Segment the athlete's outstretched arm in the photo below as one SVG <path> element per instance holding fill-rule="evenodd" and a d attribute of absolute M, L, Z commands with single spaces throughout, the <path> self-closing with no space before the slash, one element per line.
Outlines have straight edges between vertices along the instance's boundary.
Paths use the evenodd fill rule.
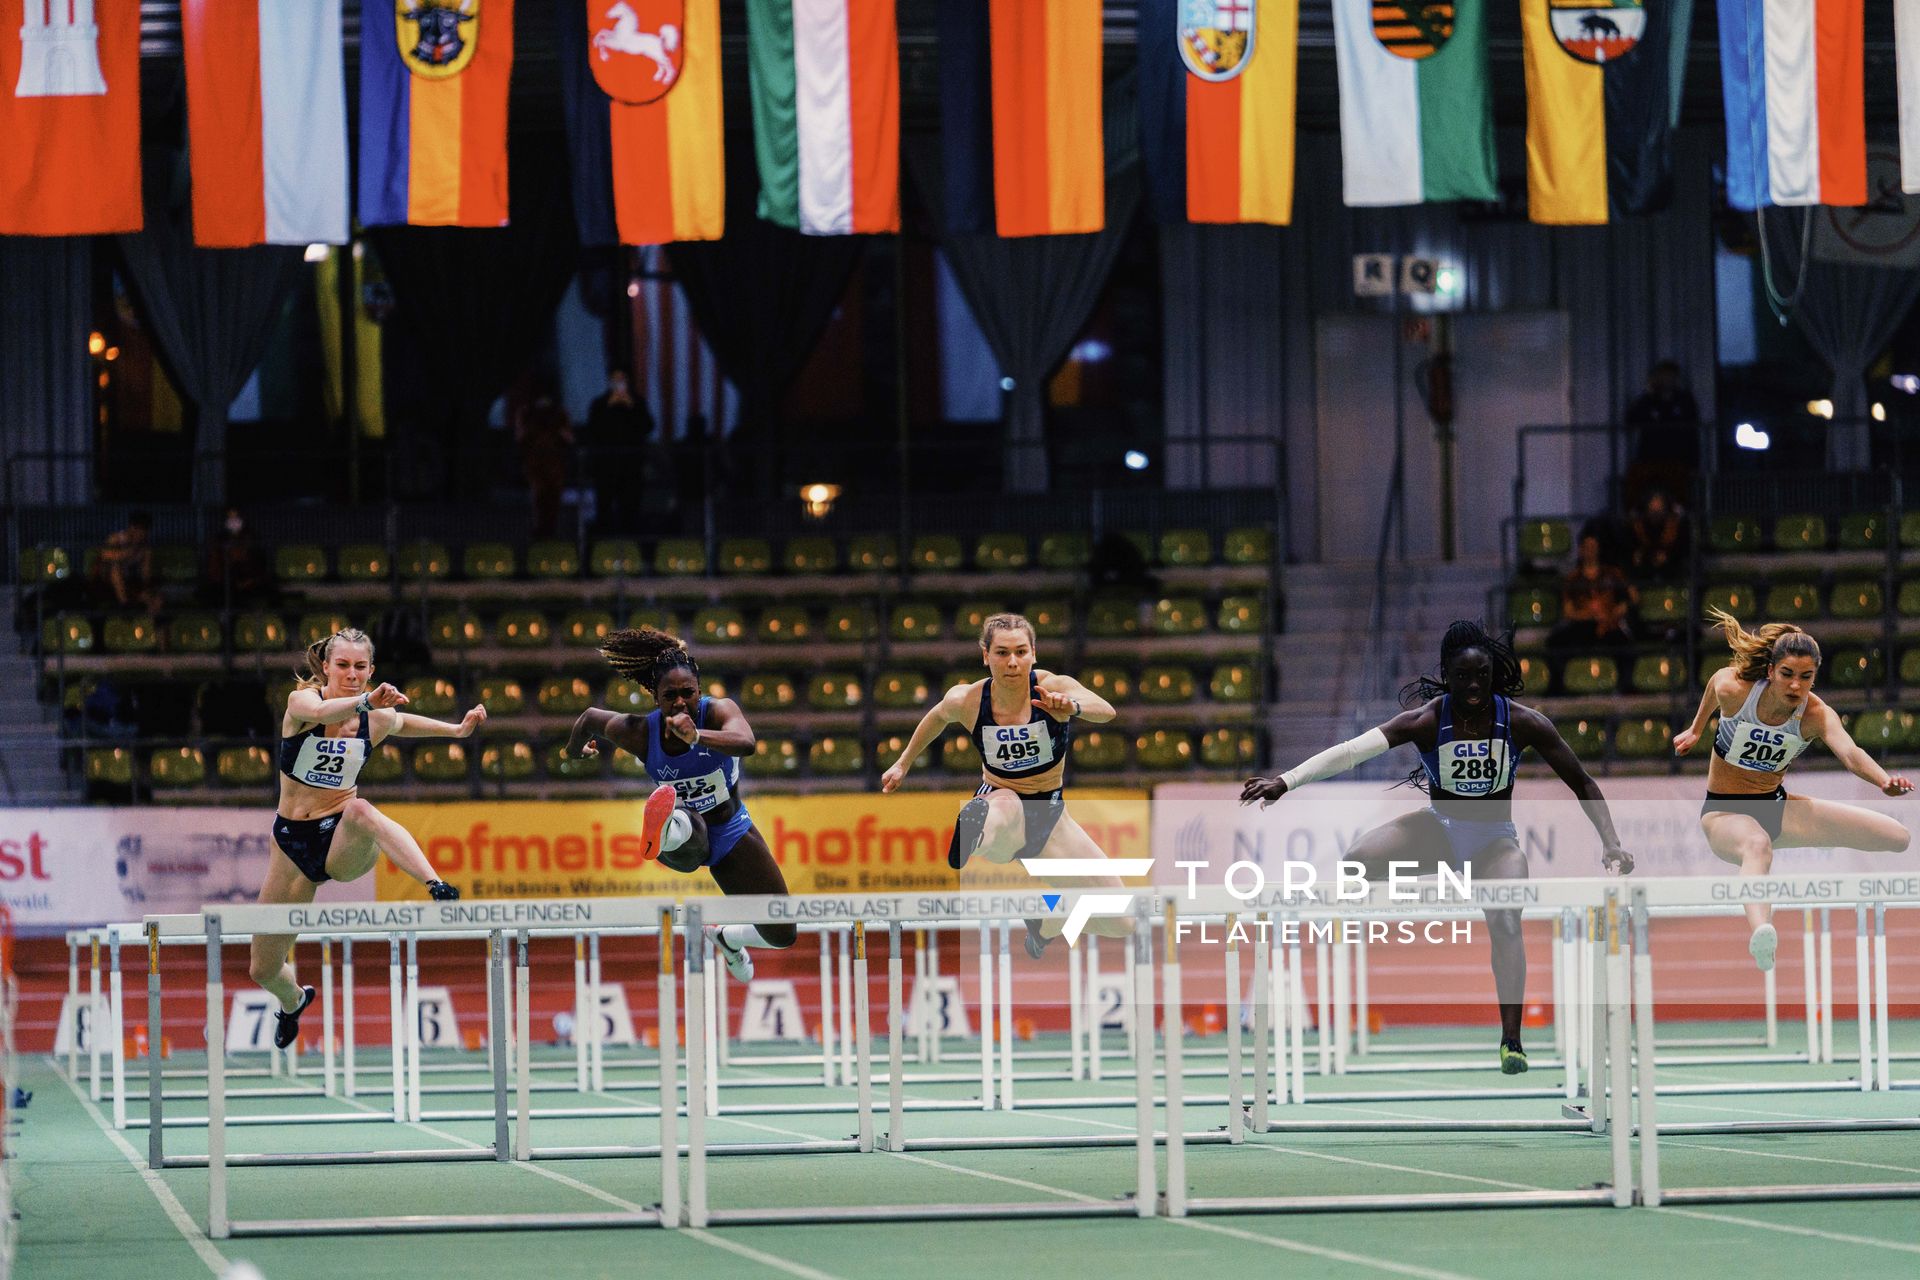
<path fill-rule="evenodd" d="M 1903 796 L 1912 790 L 1912 784 L 1904 776 L 1889 776 L 1871 756 L 1852 739 L 1840 721 L 1838 714 L 1823 703 L 1805 717 L 1810 736 L 1818 737 L 1849 772 L 1893 797 Z"/>
<path fill-rule="evenodd" d="M 1038 682 L 1042 696 L 1033 700 L 1034 705 L 1057 717 L 1066 716 L 1076 717 L 1095 724 L 1108 722 L 1116 716 L 1116 710 L 1107 700 L 1087 689 L 1074 677 L 1057 674 L 1050 674 Z"/>
<path fill-rule="evenodd" d="M 1700 705 L 1690 726 L 1674 737 L 1673 742 L 1676 755 L 1689 754 L 1705 732 L 1712 715 L 1719 708 L 1719 700 L 1726 680 L 1734 678 L 1731 669 L 1723 667 L 1712 675 L 1704 691 Z"/>
<path fill-rule="evenodd" d="M 324 699 L 317 690 L 309 688 L 296 689 L 288 697 L 288 711 L 297 721 L 330 725 L 344 722 L 354 718 L 362 711 L 396 707 L 408 703 L 406 696 L 390 684 L 382 683 L 361 695 Z"/>
<path fill-rule="evenodd" d="M 950 689 L 922 718 L 895 763 L 884 772 L 882 780 L 882 791 L 889 793 L 897 788 L 919 755 L 950 724 L 957 721 L 970 685 L 957 685 Z"/>
<path fill-rule="evenodd" d="M 615 736 L 614 727 L 633 718 L 628 715 L 599 708 L 588 708 L 576 720 L 563 754 L 572 759 L 598 754 L 597 738 L 605 737 L 619 745 L 621 736 Z"/>
<path fill-rule="evenodd" d="M 484 705 L 476 705 L 468 711 L 459 723 L 445 722 L 410 713 L 395 712 L 392 726 L 388 731 L 389 736 L 408 737 L 439 737 L 462 738 L 470 737 L 488 718 Z"/>
<path fill-rule="evenodd" d="M 756 748 L 756 737 L 741 709 L 732 699 L 714 698 L 710 704 L 712 728 L 694 730 L 691 717 L 684 715 L 674 717 L 664 726 L 692 744 L 730 756 L 751 756 Z M 687 736 L 689 732 L 695 735 L 691 740 Z"/>
<path fill-rule="evenodd" d="M 1297 787 L 1344 773 L 1391 748 L 1414 740 L 1415 730 L 1428 708 L 1422 707 L 1402 712 L 1384 724 L 1316 755 L 1275 777 L 1255 777 L 1247 780 L 1239 800 L 1242 805 L 1258 802 L 1263 809 Z"/>
<path fill-rule="evenodd" d="M 1513 723 L 1516 746 L 1533 748 L 1578 798 L 1586 815 L 1602 839 L 1604 869 L 1626 875 L 1633 870 L 1633 858 L 1621 847 L 1602 791 L 1549 718 L 1534 709 L 1514 705 Z"/>

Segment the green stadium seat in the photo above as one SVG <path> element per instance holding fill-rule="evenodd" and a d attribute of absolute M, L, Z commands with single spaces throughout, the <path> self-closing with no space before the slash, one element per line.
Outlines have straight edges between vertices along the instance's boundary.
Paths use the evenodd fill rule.
<path fill-rule="evenodd" d="M 592 574 L 597 577 L 628 577 L 637 575 L 642 571 L 643 561 L 638 543 L 631 538 L 598 539 L 590 545 L 588 563 Z"/>
<path fill-rule="evenodd" d="M 1613 657 L 1602 655 L 1588 655 L 1570 659 L 1562 675 L 1563 686 L 1569 694 L 1582 695 L 1612 694 L 1619 690 L 1619 668 Z"/>
<path fill-rule="evenodd" d="M 810 709 L 823 711 L 858 709 L 863 697 L 863 689 L 858 676 L 850 672 L 826 672 L 815 675 L 809 683 L 807 701 Z"/>
<path fill-rule="evenodd" d="M 626 625 L 630 629 L 650 627 L 663 632 L 677 634 L 679 625 L 676 617 L 665 607 L 657 605 L 641 605 L 630 610 Z"/>
<path fill-rule="evenodd" d="M 952 623 L 952 634 L 957 637 L 978 637 L 987 618 L 1010 610 L 1001 602 L 996 600 L 976 600 L 963 603 L 956 607 Z"/>
<path fill-rule="evenodd" d="M 1128 741 L 1122 734 L 1109 730 L 1092 730 L 1077 736 L 1072 756 L 1072 763 L 1077 769 L 1092 773 L 1117 771 L 1125 768 L 1128 758 Z"/>
<path fill-rule="evenodd" d="M 1524 694 L 1537 697 L 1546 693 L 1551 684 L 1551 673 L 1549 661 L 1544 655 L 1523 653 L 1518 655 Z"/>
<path fill-rule="evenodd" d="M 1920 616 L 1920 579 L 1909 579 L 1901 582 L 1898 591 L 1896 603 L 1897 612 L 1903 617 L 1913 617 Z"/>
<path fill-rule="evenodd" d="M 845 776 L 860 773 L 865 767 L 864 753 L 857 738 L 842 736 L 829 736 L 814 740 L 808 750 L 808 766 L 811 773 L 824 776 Z"/>
<path fill-rule="evenodd" d="M 1620 757 L 1631 759 L 1647 759 L 1665 756 L 1671 752 L 1672 729 L 1665 721 L 1652 717 L 1635 720 L 1624 720 L 1619 724 L 1615 738 L 1615 749 Z"/>
<path fill-rule="evenodd" d="M 1913 548 L 1920 547 L 1920 511 L 1908 511 L 1902 515 L 1899 528 L 1900 545 L 1904 548 Z"/>
<path fill-rule="evenodd" d="M 210 653 L 219 651 L 222 645 L 223 635 L 218 616 L 203 612 L 190 612 L 176 615 L 169 624 L 168 645 L 172 651 L 184 653 Z"/>
<path fill-rule="evenodd" d="M 1257 742 L 1254 735 L 1247 730 L 1222 727 L 1208 731 L 1201 736 L 1199 752 L 1200 760 L 1206 768 L 1243 770 L 1251 768 L 1257 760 Z"/>
<path fill-rule="evenodd" d="M 757 738 L 755 752 L 743 760 L 742 765 L 745 772 L 752 776 L 764 778 L 790 777 L 798 774 L 800 762 L 800 750 L 791 739 L 762 737 Z"/>
<path fill-rule="evenodd" d="M 159 626 L 154 618 L 138 615 L 111 616 L 105 620 L 103 634 L 103 647 L 107 653 L 124 654 L 151 653 L 157 651 L 159 646 Z"/>
<path fill-rule="evenodd" d="M 1773 543 L 1779 551 L 1808 551 L 1825 549 L 1828 538 L 1827 523 L 1823 516 L 1811 514 L 1790 514 L 1779 518 L 1773 526 Z"/>
<path fill-rule="evenodd" d="M 928 572 L 952 572 L 961 569 L 963 561 L 963 550 L 958 537 L 942 534 L 928 534 L 914 537 L 909 558 L 909 567 L 915 571 Z"/>
<path fill-rule="evenodd" d="M 1197 598 L 1174 597 L 1160 599 L 1153 605 L 1152 630 L 1157 635 L 1194 635 L 1205 631 L 1207 617 L 1204 603 Z"/>
<path fill-rule="evenodd" d="M 1528 519 L 1518 527 L 1517 544 L 1519 558 L 1523 561 L 1558 560 L 1570 554 L 1572 547 L 1571 528 L 1567 521 L 1556 519 Z"/>
<path fill-rule="evenodd" d="M 1560 599 L 1557 588 L 1545 586 L 1515 587 L 1508 592 L 1510 624 L 1516 627 L 1549 626 L 1559 620 Z"/>
<path fill-rule="evenodd" d="M 1229 532 L 1223 542 L 1223 557 L 1227 564 L 1265 566 L 1270 565 L 1274 554 L 1272 533 L 1264 528 L 1253 527 L 1236 529 Z"/>
<path fill-rule="evenodd" d="M 406 681 L 401 690 L 408 699 L 407 711 L 434 718 L 445 718 L 455 711 L 458 700 L 458 691 L 453 683 L 443 678 L 433 677 L 421 677 Z"/>
<path fill-rule="evenodd" d="M 513 578 L 517 572 L 517 561 L 513 549 L 504 542 L 488 541 L 470 545 L 465 550 L 462 563 L 465 577 L 477 580 L 499 580 Z"/>
<path fill-rule="evenodd" d="M 1133 681 L 1128 672 L 1119 668 L 1101 666 L 1084 669 L 1080 677 L 1083 685 L 1093 692 L 1117 705 L 1131 698 L 1133 693 Z"/>
<path fill-rule="evenodd" d="M 375 582 L 387 580 L 393 567 L 384 547 L 376 544 L 356 543 L 343 546 L 340 550 L 337 563 L 340 577 L 347 582 Z"/>
<path fill-rule="evenodd" d="M 18 561 L 18 576 L 23 586 L 39 585 L 68 580 L 72 573 L 71 559 L 66 549 L 56 546 L 39 546 L 21 552 Z"/>
<path fill-rule="evenodd" d="M 733 575 L 766 574 L 772 570 L 772 552 L 770 544 L 763 538 L 737 537 L 723 540 L 718 550 L 719 569 L 724 574 Z"/>
<path fill-rule="evenodd" d="M 745 709 L 760 711 L 780 710 L 793 706 L 797 698 L 795 681 L 789 676 L 777 673 L 753 673 L 744 677 L 740 685 L 740 699 Z M 652 704 L 651 696 L 643 693 L 649 710 Z"/>
<path fill-rule="evenodd" d="M 542 714 L 556 716 L 577 716 L 591 705 L 594 691 L 588 681 L 578 676 L 557 676 L 544 679 L 537 690 L 536 700 Z"/>
<path fill-rule="evenodd" d="M 468 776 L 468 755 L 466 746 L 459 741 L 435 740 L 421 744 L 414 750 L 411 763 L 414 776 L 419 782 L 442 783 L 462 781 Z"/>
<path fill-rule="evenodd" d="M 974 566 L 981 571 L 1011 571 L 1025 568 L 1029 563 L 1029 551 L 1025 535 L 1010 533 L 984 534 L 976 543 L 974 551 Z"/>
<path fill-rule="evenodd" d="M 1725 553 L 1754 552 L 1762 549 L 1763 533 L 1759 521 L 1749 516 L 1724 515 L 1713 518 L 1709 531 L 1709 544 L 1712 550 Z"/>
<path fill-rule="evenodd" d="M 506 612 L 497 620 L 497 633 L 501 644 L 509 648 L 526 649 L 544 647 L 552 644 L 553 636 L 551 624 L 543 613 L 530 609 L 519 609 Z"/>
<path fill-rule="evenodd" d="M 1025 615 L 1033 626 L 1036 637 L 1041 639 L 1062 638 L 1069 636 L 1072 628 L 1072 611 L 1070 601 L 1050 599 L 1030 602 L 1026 607 Z"/>
<path fill-rule="evenodd" d="M 1920 646 L 1913 646 L 1902 651 L 1898 667 L 1899 682 L 1903 685 L 1920 685 Z"/>
<path fill-rule="evenodd" d="M 401 576 L 410 581 L 425 579 L 445 579 L 450 575 L 452 568 L 452 554 L 444 544 L 430 541 L 416 541 L 403 545 L 398 557 Z"/>
<path fill-rule="evenodd" d="M 1704 588 L 1702 606 L 1718 608 L 1737 617 L 1749 616 L 1756 606 L 1757 601 L 1754 587 L 1744 583 L 1715 583 Z"/>
<path fill-rule="evenodd" d="M 1829 599 L 1828 610 L 1834 617 L 1850 620 L 1879 618 L 1884 612 L 1885 604 L 1881 583 L 1871 580 L 1858 579 L 1836 582 Z"/>
<path fill-rule="evenodd" d="M 1673 691 L 1683 687 L 1685 679 L 1685 662 L 1680 657 L 1664 654 L 1646 654 L 1636 658 L 1630 676 L 1633 689 L 1641 693 L 1660 693 Z"/>
<path fill-rule="evenodd" d="M 1212 561 L 1212 548 L 1210 535 L 1203 529 L 1186 528 L 1163 531 L 1158 542 L 1159 561 L 1165 565 L 1179 567 L 1204 566 Z"/>
<path fill-rule="evenodd" d="M 1891 708 L 1883 708 L 1863 712 L 1852 718 L 1848 724 L 1848 732 L 1855 742 L 1870 751 L 1884 751 L 1901 749 L 1910 741 L 1916 725 L 1913 713 Z"/>
<path fill-rule="evenodd" d="M 1185 668 L 1165 665 L 1147 667 L 1140 676 L 1140 695 L 1143 701 L 1154 704 L 1184 703 L 1192 700 L 1196 685 L 1193 673 Z"/>
<path fill-rule="evenodd" d="M 604 610 L 584 609 L 569 612 L 560 624 L 559 635 L 563 644 L 570 647 L 590 649 L 598 649 L 616 628 L 611 614 Z"/>
<path fill-rule="evenodd" d="M 536 769 L 536 760 L 532 746 L 524 741 L 502 744 L 488 744 L 483 748 L 481 756 L 481 773 L 489 779 L 516 781 L 532 777 Z"/>
<path fill-rule="evenodd" d="M 1157 547 L 1156 541 L 1149 533 L 1129 531 L 1119 535 L 1131 543 L 1139 553 L 1143 561 L 1149 565 L 1156 563 Z"/>
<path fill-rule="evenodd" d="M 600 754 L 582 757 L 569 757 L 566 751 L 567 741 L 563 739 L 549 742 L 539 753 L 542 770 L 549 778 L 572 781 L 597 779 L 603 776 L 606 768 L 606 756 Z"/>
<path fill-rule="evenodd" d="M 575 578 L 580 574 L 580 556 L 575 544 L 554 540 L 543 540 L 531 544 L 527 556 L 527 571 L 532 578 L 553 580 Z"/>
<path fill-rule="evenodd" d="M 917 672 L 901 671 L 885 671 L 877 677 L 874 688 L 874 703 L 881 708 L 902 710 L 920 708 L 932 700 L 933 692 L 924 676 Z"/>
<path fill-rule="evenodd" d="M 379 785 L 397 783 L 404 777 L 405 771 L 404 757 L 399 747 L 391 742 L 385 742 L 372 751 L 361 769 L 360 780 L 363 784 Z"/>
<path fill-rule="evenodd" d="M 1859 689 L 1881 683 L 1885 678 L 1885 664 L 1883 651 L 1879 648 L 1850 646 L 1827 655 L 1820 671 L 1820 679 L 1843 689 Z"/>
<path fill-rule="evenodd" d="M 941 740 L 938 753 L 942 769 L 956 773 L 978 773 L 981 768 L 980 756 L 970 735 L 962 733 L 949 733 Z M 1081 745 L 1076 745 L 1073 758 L 1079 762 L 1085 750 Z"/>
<path fill-rule="evenodd" d="M 89 784 L 117 787 L 131 786 L 133 778 L 134 756 L 132 751 L 123 747 L 89 749 L 86 753 L 86 778 Z"/>
<path fill-rule="evenodd" d="M 1584 762 L 1602 759 L 1606 754 L 1609 737 L 1604 721 L 1596 718 L 1584 718 L 1560 722 L 1557 726 L 1563 739 Z"/>
<path fill-rule="evenodd" d="M 705 549 L 700 540 L 683 538 L 661 539 L 656 546 L 653 559 L 653 568 L 656 574 L 668 576 L 697 576 L 705 573 L 707 569 Z"/>
<path fill-rule="evenodd" d="M 235 620 L 233 628 L 234 649 L 241 652 L 262 652 L 284 650 L 288 644 L 288 632 L 283 619 L 271 614 L 254 612 L 239 615 Z"/>
<path fill-rule="evenodd" d="M 812 622 L 805 608 L 793 605 L 769 607 L 761 614 L 755 630 L 755 638 L 763 643 L 792 644 L 804 643 L 813 637 Z"/>
<path fill-rule="evenodd" d="M 882 737 L 876 743 L 873 755 L 876 764 L 883 768 L 891 765 L 903 753 L 909 737 L 901 734 L 891 734 Z M 915 770 L 939 769 L 938 751 L 927 751 L 915 763 Z"/>
<path fill-rule="evenodd" d="M 934 689 L 935 694 L 941 696 L 954 687 L 976 683 L 988 674 L 983 663 L 971 666 L 951 669 L 945 673 Z"/>
<path fill-rule="evenodd" d="M 942 627 L 939 611 L 933 604 L 923 601 L 899 603 L 892 611 L 889 626 L 889 634 L 897 642 L 941 639 Z"/>
<path fill-rule="evenodd" d="M 890 571 L 899 568 L 899 553 L 897 541 L 891 535 L 870 534 L 854 536 L 849 542 L 847 562 L 850 569 L 863 572 Z"/>
<path fill-rule="evenodd" d="M 1257 634 L 1266 628 L 1265 600 L 1261 597 L 1253 595 L 1235 595 L 1223 598 L 1216 615 L 1216 627 L 1219 631 L 1230 634 Z"/>
<path fill-rule="evenodd" d="M 1658 624 L 1676 624 L 1686 621 L 1690 613 L 1690 590 L 1685 586 L 1650 585 L 1642 589 L 1637 612 L 1642 621 Z"/>
<path fill-rule="evenodd" d="M 1233 703 L 1248 703 L 1254 701 L 1256 690 L 1255 674 L 1251 667 L 1240 664 L 1227 664 L 1215 668 L 1209 682 L 1209 694 L 1214 701 Z"/>
<path fill-rule="evenodd" d="M 704 671 L 700 677 L 702 695 L 712 698 L 731 698 L 732 694 L 726 679 L 714 673 Z"/>
<path fill-rule="evenodd" d="M 320 546 L 312 544 L 294 544 L 277 549 L 275 561 L 276 576 L 282 583 L 295 584 L 315 583 L 324 580 L 328 574 L 328 560 L 326 551 Z"/>
<path fill-rule="evenodd" d="M 160 582 L 170 585 L 186 585 L 198 582 L 201 566 L 193 548 L 174 545 L 154 547 L 153 560 L 154 574 Z"/>
<path fill-rule="evenodd" d="M 697 612 L 692 623 L 693 636 L 697 642 L 707 644 L 732 644 L 744 640 L 748 633 L 748 624 L 740 611 L 730 607 L 718 606 L 703 609 Z"/>
<path fill-rule="evenodd" d="M 526 697 L 523 685 L 518 679 L 505 676 L 493 676 L 482 680 L 477 687 L 477 700 L 486 708 L 490 717 L 511 717 L 522 713 L 526 706 Z M 609 705 L 614 706 L 613 700 L 609 696 Z M 631 708 L 619 707 L 616 709 L 627 710 Z"/>
<path fill-rule="evenodd" d="M 788 540 L 783 550 L 782 564 L 789 572 L 803 574 L 820 574 L 834 572 L 839 566 L 838 551 L 832 539 L 820 536 L 800 536 Z"/>
<path fill-rule="evenodd" d="M 1193 743 L 1185 731 L 1158 729 L 1140 735 L 1135 744 L 1135 761 L 1143 769 L 1158 771 L 1185 769 L 1191 767 L 1194 758 Z"/>
<path fill-rule="evenodd" d="M 219 784 L 233 786 L 262 786 L 272 781 L 276 772 L 272 756 L 262 746 L 252 745 L 243 747 L 231 747 L 220 749 L 215 760 L 215 776 Z"/>
<path fill-rule="evenodd" d="M 206 765 L 204 756 L 198 748 L 186 746 L 155 749 L 149 757 L 149 774 L 155 787 L 169 789 L 201 786 L 206 782 Z"/>
<path fill-rule="evenodd" d="M 1085 532 L 1055 532 L 1041 535 L 1038 546 L 1038 562 L 1041 568 L 1053 570 L 1078 570 L 1084 568 L 1090 560 L 1092 547 L 1091 540 Z"/>
<path fill-rule="evenodd" d="M 1768 620 L 1791 621 L 1797 622 L 1817 617 L 1821 611 L 1818 587 L 1812 582 L 1777 583 L 1768 590 L 1763 610 Z"/>
<path fill-rule="evenodd" d="M 842 604 L 831 605 L 826 612 L 823 627 L 824 638 L 833 643 L 863 643 L 873 638 L 878 628 L 872 608 L 865 604 Z"/>
<path fill-rule="evenodd" d="M 78 654 L 92 652 L 95 642 L 94 628 L 87 618 L 79 616 L 47 618 L 42 625 L 42 650 L 46 653 Z"/>
<path fill-rule="evenodd" d="M 91 697 L 97 689 L 100 682 L 97 678 L 89 676 L 81 679 L 69 680 L 64 693 L 64 711 L 78 713 L 83 707 L 87 698 Z"/>
<path fill-rule="evenodd" d="M 1870 512 L 1850 514 L 1841 519 L 1838 530 L 1838 547 L 1842 550 L 1884 550 L 1887 545 L 1888 524 L 1884 514 Z"/>
<path fill-rule="evenodd" d="M 313 612 L 302 615 L 296 627 L 297 641 L 303 647 L 308 647 L 332 637 L 341 631 L 352 628 L 352 620 L 344 614 L 336 612 Z"/>
<path fill-rule="evenodd" d="M 486 641 L 486 629 L 478 618 L 468 614 L 449 612 L 434 616 L 429 625 L 429 634 L 432 645 L 438 648 L 455 649 L 471 649 L 481 646 Z"/>
<path fill-rule="evenodd" d="M 1140 626 L 1138 605 L 1133 599 L 1116 597 L 1099 597 L 1090 603 L 1087 624 L 1088 635 L 1097 638 L 1116 638 L 1137 634 Z"/>

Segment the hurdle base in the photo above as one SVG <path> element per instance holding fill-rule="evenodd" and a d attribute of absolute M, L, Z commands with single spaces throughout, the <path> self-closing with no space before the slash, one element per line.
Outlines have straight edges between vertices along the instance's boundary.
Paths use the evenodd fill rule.
<path fill-rule="evenodd" d="M 430 1215 L 302 1220 L 248 1220 L 229 1223 L 230 1237 L 313 1236 L 368 1234 L 408 1234 L 443 1232 L 590 1229 L 625 1227 L 663 1227 L 658 1207 L 651 1207 L 638 1213 L 509 1214 L 499 1215 Z"/>
<path fill-rule="evenodd" d="M 1280 1214 L 1342 1212 L 1373 1212 L 1560 1207 L 1613 1206 L 1613 1191 L 1610 1186 L 1572 1191 L 1518 1191 L 1508 1192 L 1389 1194 L 1342 1196 L 1190 1198 L 1187 1203 L 1188 1216 L 1258 1213 Z"/>
<path fill-rule="evenodd" d="M 1661 1204 L 1717 1204 L 1780 1201 L 1830 1201 L 1905 1198 L 1920 1198 L 1920 1182 L 1846 1184 L 1827 1186 L 1800 1185 L 1712 1188 L 1665 1188 L 1660 1191 Z"/>
<path fill-rule="evenodd" d="M 709 1225 L 840 1225 L 851 1223 L 1068 1218 L 1137 1217 L 1138 1211 L 1131 1197 L 1118 1200 L 1097 1202 L 1067 1201 L 1043 1203 L 887 1205 L 859 1205 L 826 1207 L 726 1209 L 709 1211 L 707 1218 Z"/>

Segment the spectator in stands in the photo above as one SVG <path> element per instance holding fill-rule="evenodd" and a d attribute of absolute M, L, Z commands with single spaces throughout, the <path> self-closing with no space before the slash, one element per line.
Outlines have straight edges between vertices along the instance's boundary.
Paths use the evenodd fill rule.
<path fill-rule="evenodd" d="M 1648 495 L 1645 505 L 1630 521 L 1630 566 L 1635 579 L 1653 582 L 1669 582 L 1683 573 L 1688 543 L 1685 518 L 1664 491 L 1656 490 Z"/>
<path fill-rule="evenodd" d="M 1685 385 L 1678 362 L 1663 358 L 1651 368 L 1647 388 L 1628 405 L 1624 421 L 1635 430 L 1625 496 L 1628 505 L 1637 503 L 1643 495 L 1658 487 L 1668 492 L 1687 493 L 1700 462 L 1699 435 L 1700 410 L 1690 389 Z"/>
<path fill-rule="evenodd" d="M 250 526 L 237 508 L 228 508 L 220 531 L 208 551 L 201 593 L 203 598 L 222 603 L 259 597 L 270 592 L 274 584 L 265 556 L 256 543 Z"/>
<path fill-rule="evenodd" d="M 516 415 L 514 427 L 525 479 L 531 495 L 533 514 L 533 537 L 551 537 L 556 532 L 560 502 L 566 485 L 574 441 L 571 423 L 550 387 L 541 387 L 533 401 Z"/>
<path fill-rule="evenodd" d="M 113 603 L 123 607 L 139 606 L 150 613 L 157 612 L 163 602 L 154 584 L 153 551 L 151 541 L 152 515 L 143 511 L 136 511 L 131 514 L 126 528 L 110 535 L 100 551 L 95 570 L 98 588 Z"/>
<path fill-rule="evenodd" d="M 1616 650 L 1631 643 L 1632 637 L 1627 625 L 1628 612 L 1637 593 L 1619 568 L 1603 559 L 1600 537 L 1584 531 L 1579 543 L 1575 566 L 1562 581 L 1561 623 L 1549 633 L 1548 646 L 1556 681 L 1566 658 L 1597 650 Z"/>
<path fill-rule="evenodd" d="M 657 426 L 646 400 L 634 396 L 626 369 L 616 368 L 608 372 L 606 390 L 591 403 L 587 417 L 584 442 L 595 487 L 597 517 L 602 528 L 620 532 L 631 532 L 646 483 L 644 459 Z"/>

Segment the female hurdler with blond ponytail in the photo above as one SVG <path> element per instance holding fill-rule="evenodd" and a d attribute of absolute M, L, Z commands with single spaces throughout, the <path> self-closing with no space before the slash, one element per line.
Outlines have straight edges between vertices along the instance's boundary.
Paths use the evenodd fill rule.
<path fill-rule="evenodd" d="M 439 879 L 415 838 L 355 793 L 358 774 L 374 747 L 387 736 L 468 738 L 486 719 L 485 707 L 475 705 L 457 725 L 398 711 L 408 700 L 390 684 L 371 685 L 374 645 L 362 631 L 347 628 L 310 646 L 306 653 L 307 674 L 291 693 L 281 722 L 278 758 L 280 793 L 273 833 L 276 847 L 258 901 L 268 904 L 311 903 L 320 884 L 328 880 L 352 881 L 368 873 L 382 851 L 402 871 L 423 883 L 435 900 L 458 899 L 458 890 Z M 298 985 L 289 956 L 296 935 L 256 935 L 251 948 L 251 976 L 281 1002 L 273 1038 L 283 1048 L 297 1037 L 299 1015 L 313 999 L 314 987 Z"/>
<path fill-rule="evenodd" d="M 1787 794 L 1782 781 L 1789 766 L 1814 740 L 1822 741 L 1851 773 L 1893 797 L 1905 795 L 1913 786 L 1905 777 L 1889 776 L 1846 732 L 1837 713 L 1811 691 L 1822 657 L 1814 638 L 1793 624 L 1772 623 L 1750 634 L 1727 612 L 1712 608 L 1709 615 L 1727 637 L 1733 658 L 1712 676 L 1692 724 L 1673 739 L 1676 754 L 1687 754 L 1699 743 L 1714 712 L 1720 713 L 1700 823 L 1713 852 L 1751 877 L 1770 873 L 1776 847 L 1840 847 L 1879 852 L 1902 852 L 1909 846 L 1909 833 L 1901 823 L 1885 815 L 1837 802 Z M 1769 903 L 1749 903 L 1744 907 L 1752 933 L 1748 948 L 1761 971 L 1772 970 L 1778 940 Z"/>

